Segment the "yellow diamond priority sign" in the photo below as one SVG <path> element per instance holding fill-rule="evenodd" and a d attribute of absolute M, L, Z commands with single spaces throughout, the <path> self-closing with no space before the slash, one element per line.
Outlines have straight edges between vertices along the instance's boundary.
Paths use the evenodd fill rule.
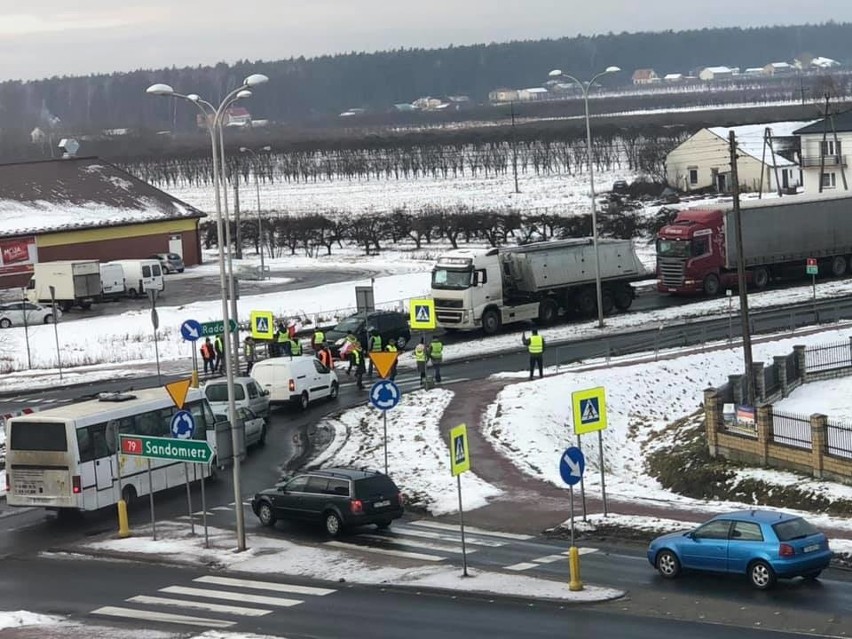
<path fill-rule="evenodd" d="M 433 299 L 412 299 L 410 302 L 410 317 L 409 321 L 411 329 L 420 330 L 434 330 L 436 327 L 435 304 Z"/>
<path fill-rule="evenodd" d="M 604 430 L 607 426 L 607 415 L 605 399 L 605 390 L 602 386 L 590 389 L 572 392 L 574 432 L 577 435 Z"/>
<path fill-rule="evenodd" d="M 450 459 L 452 476 L 457 476 L 464 472 L 469 471 L 471 467 L 471 463 L 468 440 L 466 429 L 466 424 L 461 424 L 450 430 Z"/>

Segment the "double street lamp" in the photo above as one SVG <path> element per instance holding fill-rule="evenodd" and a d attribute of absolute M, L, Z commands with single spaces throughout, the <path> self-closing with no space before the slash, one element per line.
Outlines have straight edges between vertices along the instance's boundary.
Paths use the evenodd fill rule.
<path fill-rule="evenodd" d="M 245 79 L 241 85 L 226 95 L 217 108 L 196 94 L 180 94 L 167 84 L 154 84 L 146 90 L 148 94 L 182 99 L 195 104 L 202 114 L 211 142 L 215 197 L 220 291 L 224 329 L 223 338 L 224 350 L 228 358 L 237 353 L 238 338 L 232 350 L 228 301 L 230 297 L 235 322 L 237 317 L 230 243 L 230 224 L 226 232 L 220 187 L 224 190 L 226 182 L 224 172 L 223 117 L 228 108 L 238 100 L 252 97 L 251 89 L 268 81 L 268 77 L 261 74 L 252 74 Z M 228 414 L 231 425 L 233 456 L 233 479 L 238 551 L 246 550 L 245 530 L 241 491 L 238 430 L 237 429 L 234 379 L 238 358 L 234 357 L 225 367 L 228 402 Z M 225 243 L 228 247 L 227 257 L 229 274 L 226 274 Z M 220 178 L 220 159 L 222 174 Z"/>
<path fill-rule="evenodd" d="M 260 256 L 260 280 L 265 279 L 264 248 L 260 196 L 260 186 L 258 172 L 258 153 L 251 149 L 246 147 L 240 147 L 240 153 L 250 153 L 254 162 L 253 171 L 255 180 L 257 204 L 257 222 L 258 244 Z M 272 150 L 272 146 L 263 146 L 260 150 L 267 153 Z"/>
<path fill-rule="evenodd" d="M 584 98 L 585 114 L 587 157 L 590 185 L 590 197 L 592 224 L 593 248 L 595 263 L 596 298 L 598 315 L 598 328 L 604 328 L 604 311 L 602 301 L 602 289 L 598 243 L 598 236 L 595 192 L 589 107 L 589 90 L 596 80 L 605 75 L 622 71 L 618 66 L 609 66 L 603 71 L 595 75 L 588 82 L 583 82 L 571 75 L 563 73 L 560 69 L 555 69 L 549 72 L 549 78 L 562 78 L 570 81 L 580 87 Z"/>

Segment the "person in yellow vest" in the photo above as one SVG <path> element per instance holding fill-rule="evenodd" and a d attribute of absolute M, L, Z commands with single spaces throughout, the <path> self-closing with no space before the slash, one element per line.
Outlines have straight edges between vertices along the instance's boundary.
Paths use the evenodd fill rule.
<path fill-rule="evenodd" d="M 395 380 L 397 373 L 397 368 L 398 360 L 395 360 L 390 371 L 389 378 L 391 381 Z M 391 342 L 385 347 L 385 351 L 389 352 L 396 353 L 398 350 L 397 346 Z"/>
<path fill-rule="evenodd" d="M 525 331 L 522 336 L 522 341 L 524 345 L 528 347 L 530 368 L 530 380 L 534 379 L 534 371 L 536 366 L 538 367 L 540 379 L 543 377 L 543 355 L 545 347 L 545 343 L 543 337 L 539 335 L 537 329 L 533 329 L 531 336 L 527 339 Z"/>
<path fill-rule="evenodd" d="M 290 354 L 292 356 L 302 356 L 302 346 L 300 341 L 298 337 L 294 336 L 289 338 Z"/>
<path fill-rule="evenodd" d="M 414 355 L 417 368 L 420 378 L 421 387 L 426 384 L 426 367 L 428 354 L 422 337 L 420 343 L 414 348 Z"/>
<path fill-rule="evenodd" d="M 283 331 L 281 325 L 276 335 L 276 356 L 279 357 L 292 354 L 289 351 L 289 336 L 285 327 Z"/>
<path fill-rule="evenodd" d="M 314 332 L 311 339 L 311 346 L 315 353 L 317 353 L 323 349 L 325 345 L 325 335 L 323 331 L 318 327 L 317 327 Z"/>
<path fill-rule="evenodd" d="M 382 352 L 382 339 L 377 330 L 373 328 L 368 336 L 368 344 L 369 352 Z M 368 357 L 369 360 L 368 375 L 371 379 L 373 376 L 373 359 Z"/>
<path fill-rule="evenodd" d="M 353 368 L 355 369 L 355 375 L 358 389 L 364 390 L 363 377 L 365 370 L 364 354 L 362 349 L 360 343 L 356 343 L 351 349 L 349 353 L 349 367 L 347 371 L 347 375 L 350 375 Z"/>
<path fill-rule="evenodd" d="M 443 345 L 440 338 L 436 337 L 431 340 L 428 349 L 429 359 L 431 360 L 434 373 L 434 380 L 436 384 L 441 384 L 442 380 L 441 372 L 441 368 L 443 356 Z"/>

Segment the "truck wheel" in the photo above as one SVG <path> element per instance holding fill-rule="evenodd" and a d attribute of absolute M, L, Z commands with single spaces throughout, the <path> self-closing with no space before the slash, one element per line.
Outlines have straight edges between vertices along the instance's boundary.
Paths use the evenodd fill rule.
<path fill-rule="evenodd" d="M 604 315 L 608 315 L 612 313 L 614 306 L 614 297 L 612 291 L 608 289 L 602 289 L 601 299 L 603 310 Z"/>
<path fill-rule="evenodd" d="M 539 307 L 538 322 L 543 325 L 549 325 L 555 323 L 558 318 L 558 305 L 555 300 L 549 298 L 542 301 Z"/>
<path fill-rule="evenodd" d="M 831 273 L 833 277 L 839 277 L 843 276 L 846 272 L 847 268 L 847 264 L 845 256 L 836 256 L 832 258 L 831 265 Z"/>
<path fill-rule="evenodd" d="M 769 285 L 770 277 L 769 270 L 765 267 L 756 267 L 752 273 L 752 280 L 755 288 L 759 290 L 765 288 Z"/>
<path fill-rule="evenodd" d="M 629 309 L 632 304 L 633 298 L 632 288 L 628 285 L 623 285 L 618 288 L 615 293 L 615 298 L 614 302 L 617 309 L 624 311 Z"/>
<path fill-rule="evenodd" d="M 706 296 L 713 297 L 718 295 L 721 287 L 719 277 L 715 274 L 709 274 L 704 278 L 703 285 L 703 289 Z"/>
<path fill-rule="evenodd" d="M 493 335 L 500 329 L 501 321 L 500 317 L 497 311 L 492 308 L 485 311 L 482 316 L 482 325 L 484 333 L 488 335 Z"/>
<path fill-rule="evenodd" d="M 66 313 L 70 311 L 72 307 L 72 303 L 65 301 L 61 302 L 60 302 L 59 306 L 61 311 Z"/>
<path fill-rule="evenodd" d="M 80 303 L 80 308 L 83 310 L 88 310 L 91 308 L 92 304 L 91 302 L 82 302 L 84 303 Z"/>
<path fill-rule="evenodd" d="M 583 316 L 591 316 L 595 314 L 597 305 L 596 300 L 596 293 L 594 289 L 587 287 L 579 292 L 576 297 L 576 302 L 579 313 Z"/>

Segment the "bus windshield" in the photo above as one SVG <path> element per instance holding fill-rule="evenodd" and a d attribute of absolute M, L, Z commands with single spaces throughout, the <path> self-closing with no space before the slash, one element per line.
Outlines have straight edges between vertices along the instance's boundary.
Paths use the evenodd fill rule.
<path fill-rule="evenodd" d="M 473 271 L 470 269 L 461 270 L 442 268 L 434 268 L 432 275 L 432 288 L 436 289 L 455 290 L 463 290 L 472 286 L 473 278 Z"/>
<path fill-rule="evenodd" d="M 690 256 L 690 242 L 687 240 L 677 240 L 657 239 L 657 255 L 661 257 L 675 257 L 684 258 Z"/>

